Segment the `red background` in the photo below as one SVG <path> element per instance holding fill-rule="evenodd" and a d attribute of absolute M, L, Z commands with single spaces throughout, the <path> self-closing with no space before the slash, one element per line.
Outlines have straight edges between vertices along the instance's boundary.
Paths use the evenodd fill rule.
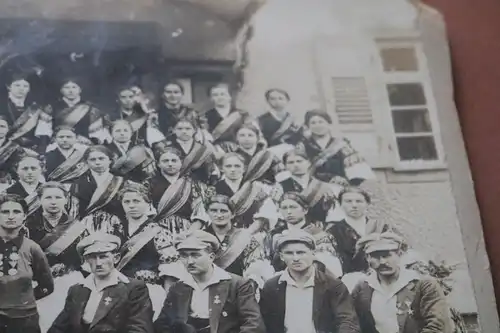
<path fill-rule="evenodd" d="M 500 79 L 500 0 L 423 0 L 429 5 L 439 10 L 445 16 L 451 50 L 455 85 L 455 97 L 473 176 L 477 198 L 481 212 L 485 237 L 494 280 L 497 302 L 500 298 L 500 239 L 495 236 L 500 236 Z"/>

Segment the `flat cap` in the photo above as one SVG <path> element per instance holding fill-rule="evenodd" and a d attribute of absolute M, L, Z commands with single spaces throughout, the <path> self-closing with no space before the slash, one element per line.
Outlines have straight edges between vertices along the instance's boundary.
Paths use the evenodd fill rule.
<path fill-rule="evenodd" d="M 309 233 L 305 231 L 301 230 L 285 230 L 277 237 L 275 247 L 279 252 L 283 246 L 288 243 L 302 243 L 313 249 L 316 247 L 314 236 Z"/>
<path fill-rule="evenodd" d="M 90 235 L 81 240 L 77 245 L 77 252 L 82 256 L 87 255 L 93 253 L 101 253 L 110 252 L 114 251 L 120 247 L 121 241 L 119 237 L 109 234 L 101 232 L 97 232 Z"/>
<path fill-rule="evenodd" d="M 181 236 L 176 239 L 176 250 L 189 249 L 198 249 L 200 250 L 205 249 L 210 246 L 215 252 L 219 249 L 220 245 L 218 239 L 213 235 L 207 232 L 200 230 L 195 230 L 185 235 Z"/>
<path fill-rule="evenodd" d="M 404 242 L 403 238 L 396 234 L 392 232 L 384 232 L 382 233 L 372 233 L 365 236 L 358 240 L 356 247 L 358 251 L 363 251 L 366 253 L 371 253 L 377 251 L 383 251 L 396 250 L 400 249 Z"/>

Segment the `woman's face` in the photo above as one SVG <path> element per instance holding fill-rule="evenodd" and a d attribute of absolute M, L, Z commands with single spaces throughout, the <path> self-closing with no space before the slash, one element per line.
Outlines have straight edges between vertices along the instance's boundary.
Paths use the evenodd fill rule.
<path fill-rule="evenodd" d="M 19 162 L 17 169 L 17 173 L 20 180 L 28 184 L 35 184 L 39 181 L 42 174 L 42 169 L 39 160 L 35 158 L 31 157 L 26 157 Z"/>
<path fill-rule="evenodd" d="M 145 200 L 143 196 L 138 193 L 134 192 L 125 192 L 121 201 L 125 213 L 127 217 L 134 219 L 138 219 L 144 216 L 147 212 L 149 208 L 150 204 Z"/>
<path fill-rule="evenodd" d="M 179 105 L 181 102 L 183 97 L 183 93 L 181 88 L 176 84 L 169 84 L 164 87 L 163 97 L 166 102 L 171 105 Z"/>
<path fill-rule="evenodd" d="M 30 83 L 23 79 L 20 80 L 17 80 L 12 82 L 8 87 L 9 92 L 15 97 L 18 98 L 25 98 L 29 92 L 30 90 Z"/>
<path fill-rule="evenodd" d="M 162 172 L 169 176 L 173 176 L 177 175 L 180 171 L 182 166 L 182 161 L 179 156 L 173 153 L 168 152 L 161 155 L 161 156 L 158 161 L 158 166 Z"/>
<path fill-rule="evenodd" d="M 6 136 L 9 130 L 9 126 L 6 120 L 0 119 L 0 139 L 4 139 Z"/>
<path fill-rule="evenodd" d="M 252 149 L 256 146 L 258 141 L 258 137 L 256 133 L 250 129 L 246 128 L 242 128 L 237 132 L 236 139 L 237 143 L 242 147 L 245 149 Z"/>
<path fill-rule="evenodd" d="M 223 227 L 229 224 L 231 224 L 232 215 L 231 211 L 228 206 L 228 205 L 221 203 L 212 203 L 208 208 L 208 214 L 210 217 L 213 224 L 220 227 Z"/>
<path fill-rule="evenodd" d="M 23 224 L 26 218 L 26 215 L 21 204 L 12 201 L 8 201 L 3 203 L 0 207 L 0 227 L 7 230 L 12 230 L 20 228 Z"/>
<path fill-rule="evenodd" d="M 121 107 L 126 110 L 130 110 L 134 107 L 136 99 L 136 93 L 131 89 L 123 89 L 119 94 L 119 102 Z"/>
<path fill-rule="evenodd" d="M 79 85 L 71 81 L 64 84 L 61 89 L 61 94 L 66 98 L 70 100 L 73 100 L 79 98 L 81 94 L 81 89 Z"/>
<path fill-rule="evenodd" d="M 187 121 L 179 121 L 174 128 L 174 133 L 177 139 L 181 141 L 188 141 L 192 139 L 193 139 L 195 133 L 195 129 L 191 123 Z"/>
<path fill-rule="evenodd" d="M 319 136 L 323 136 L 327 135 L 330 131 L 330 125 L 323 117 L 319 116 L 315 116 L 311 117 L 307 126 L 311 132 L 313 134 Z"/>
<path fill-rule="evenodd" d="M 293 200 L 289 199 L 284 199 L 280 204 L 280 211 L 283 217 L 287 223 L 294 225 L 299 223 L 305 219 L 306 211 L 300 204 Z"/>
<path fill-rule="evenodd" d="M 125 123 L 121 122 L 119 122 L 114 125 L 112 129 L 112 136 L 114 140 L 115 141 L 119 143 L 126 143 L 130 142 L 133 133 L 132 132 L 131 126 Z"/>
<path fill-rule="evenodd" d="M 361 193 L 351 192 L 347 192 L 342 195 L 341 206 L 344 211 L 346 215 L 354 219 L 359 219 L 365 216 L 369 205 L 365 198 Z"/>
<path fill-rule="evenodd" d="M 307 174 L 311 165 L 309 161 L 301 156 L 292 154 L 288 156 L 286 163 L 286 169 L 293 175 L 299 177 L 301 177 Z"/>
<path fill-rule="evenodd" d="M 268 96 L 267 100 L 269 104 L 274 110 L 281 111 L 285 109 L 289 101 L 287 97 L 282 93 L 277 91 L 272 91 Z"/>
<path fill-rule="evenodd" d="M 210 97 L 215 106 L 220 107 L 226 107 L 230 105 L 231 101 L 231 97 L 227 87 L 215 87 L 211 89 L 210 93 Z"/>
<path fill-rule="evenodd" d="M 69 130 L 60 130 L 56 135 L 56 136 L 55 140 L 57 144 L 61 149 L 65 149 L 67 150 L 72 148 L 76 142 L 77 138 L 75 133 Z"/>
<path fill-rule="evenodd" d="M 238 158 L 233 156 L 231 157 L 225 158 L 223 161 L 222 167 L 222 171 L 225 177 L 226 177 L 230 180 L 234 181 L 238 181 L 242 179 L 244 172 L 245 168 L 244 163 Z"/>
<path fill-rule="evenodd" d="M 87 163 L 90 169 L 95 172 L 99 173 L 103 173 L 109 171 L 111 163 L 111 159 L 104 153 L 99 151 L 94 151 L 89 154 L 89 155 L 87 159 Z"/>
<path fill-rule="evenodd" d="M 58 188 L 46 188 L 43 192 L 40 198 L 41 204 L 44 212 L 52 214 L 58 214 L 62 212 L 67 202 L 67 199 L 64 192 Z"/>

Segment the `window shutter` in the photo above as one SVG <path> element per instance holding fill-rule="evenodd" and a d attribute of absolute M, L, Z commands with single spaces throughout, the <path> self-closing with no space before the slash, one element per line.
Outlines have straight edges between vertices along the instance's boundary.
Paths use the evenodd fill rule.
<path fill-rule="evenodd" d="M 373 126 L 373 118 L 368 91 L 364 77 L 332 77 L 333 92 L 333 96 L 335 100 L 335 111 L 337 116 L 338 122 L 340 126 L 359 125 Z"/>

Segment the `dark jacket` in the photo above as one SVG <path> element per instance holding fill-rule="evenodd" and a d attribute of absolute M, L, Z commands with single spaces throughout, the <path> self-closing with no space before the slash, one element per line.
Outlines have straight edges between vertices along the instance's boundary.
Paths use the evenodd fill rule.
<path fill-rule="evenodd" d="M 265 333 L 264 325 L 259 311 L 259 307 L 255 298 L 255 291 L 252 282 L 232 274 L 231 275 L 231 280 L 224 280 L 216 284 L 209 287 L 209 304 L 211 304 L 209 324 L 210 323 L 210 333 Z M 182 282 L 177 282 L 170 289 L 160 314 L 155 323 L 155 332 L 160 333 L 167 333 L 194 332 L 194 328 L 187 323 L 193 290 L 190 286 Z"/>
<path fill-rule="evenodd" d="M 116 285 L 105 288 L 103 292 L 102 300 L 110 299 L 110 303 L 106 304 L 105 302 L 101 301 L 94 318 L 88 329 L 82 323 L 82 317 L 87 303 L 91 294 L 91 290 L 81 284 L 74 285 L 69 289 L 64 308 L 52 325 L 47 333 L 98 333 L 102 332 L 115 333 L 149 333 L 153 332 L 152 320 L 153 316 L 153 311 L 147 288 L 144 282 L 133 280 L 128 283 L 120 282 Z"/>
<path fill-rule="evenodd" d="M 398 315 L 399 333 L 451 333 L 451 323 L 449 315 L 449 308 L 443 293 L 435 280 L 428 278 L 420 280 L 413 280 L 407 286 L 397 293 L 397 304 L 401 304 L 402 308 Z M 377 331 L 371 309 L 372 298 L 374 289 L 365 281 L 357 285 L 352 292 L 354 303 L 360 322 L 362 333 L 384 333 Z"/>
<path fill-rule="evenodd" d="M 315 275 L 313 297 L 313 321 L 315 326 L 316 332 L 325 333 L 356 333 L 360 332 L 359 322 L 347 287 L 338 279 L 332 276 L 316 270 Z M 272 278 L 266 282 L 261 293 L 260 307 L 266 328 L 267 333 L 285 333 L 286 289 L 286 282 L 280 282 L 280 275 Z M 298 303 L 297 306 L 305 306 Z"/>

